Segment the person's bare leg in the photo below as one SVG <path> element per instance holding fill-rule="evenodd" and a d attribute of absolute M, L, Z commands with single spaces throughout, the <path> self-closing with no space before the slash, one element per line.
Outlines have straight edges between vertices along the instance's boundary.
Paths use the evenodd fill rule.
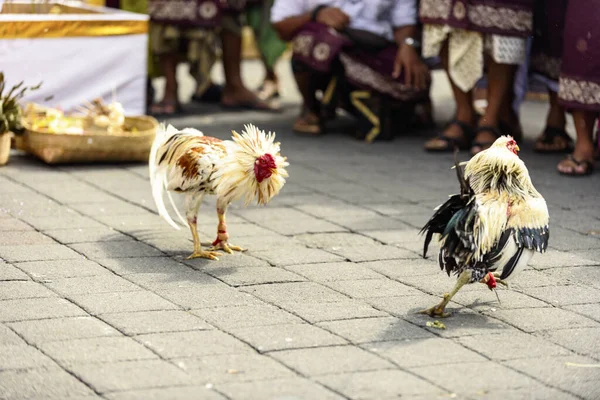
<path fill-rule="evenodd" d="M 257 108 L 268 109 L 267 105 L 259 99 L 257 95 L 245 87 L 241 75 L 242 49 L 242 37 L 226 29 L 222 29 L 221 35 L 223 51 L 222 55 L 225 79 L 225 86 L 222 95 L 221 103 L 226 106 L 251 105 L 256 105 Z"/>
<path fill-rule="evenodd" d="M 479 121 L 479 127 L 498 127 L 500 114 L 503 104 L 510 104 L 507 98 L 511 92 L 511 88 L 514 82 L 515 73 L 517 69 L 517 65 L 503 64 L 497 63 L 490 57 L 489 61 L 488 76 L 488 94 L 487 105 L 485 113 Z M 493 131 L 486 130 L 482 130 L 476 136 L 474 141 L 480 145 L 475 145 L 472 149 L 472 153 L 474 154 L 489 147 L 497 138 Z"/>
<path fill-rule="evenodd" d="M 558 164 L 557 168 L 562 174 L 581 175 L 591 171 L 592 165 L 587 163 L 594 163 L 594 156 L 595 148 L 593 140 L 593 131 L 596 120 L 596 113 L 582 110 L 573 110 L 573 117 L 577 135 L 574 151 L 571 156 L 573 158 L 567 158 Z"/>
<path fill-rule="evenodd" d="M 455 85 L 451 78 L 449 73 L 448 52 L 447 42 L 443 47 L 440 56 L 442 63 L 450 82 L 456 105 L 456 112 L 455 119 L 470 126 L 474 126 L 475 118 L 476 114 L 473 105 L 473 91 L 466 92 L 462 91 L 459 87 Z M 465 138 L 465 133 L 461 127 L 455 124 L 450 124 L 444 131 L 442 135 L 446 137 L 458 140 L 467 140 L 470 138 Z M 425 146 L 428 149 L 445 148 L 448 142 L 435 138 L 428 141 Z"/>
<path fill-rule="evenodd" d="M 549 97 L 549 103 L 550 105 L 546 121 L 546 127 L 564 131 L 566 126 L 566 116 L 565 109 L 558 102 L 558 94 L 550 90 L 548 91 Z M 561 136 L 556 136 L 551 143 L 543 143 L 544 133 L 537 140 L 535 144 L 535 149 L 541 151 L 556 151 L 571 147 L 570 146 L 570 142 Z"/>
<path fill-rule="evenodd" d="M 158 103 L 150 107 L 153 113 L 165 113 L 170 114 L 176 112 L 178 101 L 178 85 L 176 77 L 176 74 L 178 62 L 178 57 L 176 53 L 168 53 L 159 56 L 159 60 L 160 66 L 165 78 L 165 89 L 163 99 Z"/>
<path fill-rule="evenodd" d="M 319 134 L 320 132 L 319 103 L 315 96 L 315 88 L 313 82 L 313 77 L 310 71 L 296 71 L 294 75 L 298 88 L 303 100 L 303 104 L 300 115 L 294 125 L 294 130 L 300 133 Z"/>

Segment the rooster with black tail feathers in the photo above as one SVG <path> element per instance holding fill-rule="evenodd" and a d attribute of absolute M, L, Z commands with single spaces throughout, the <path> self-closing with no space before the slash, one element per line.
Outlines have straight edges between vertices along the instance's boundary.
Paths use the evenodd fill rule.
<path fill-rule="evenodd" d="M 439 235 L 440 243 L 439 260 L 440 268 L 450 274 L 458 275 L 457 283 L 451 292 L 444 295 L 440 304 L 420 312 L 433 317 L 446 317 L 451 314 L 445 312 L 445 308 L 455 294 L 466 284 L 477 282 L 485 283 L 493 291 L 498 283 L 508 286 L 506 280 L 513 277 L 528 264 L 535 252 L 545 253 L 549 237 L 549 215 L 545 200 L 532 184 L 528 171 L 524 163 L 518 156 L 519 147 L 511 136 L 502 136 L 488 149 L 479 153 L 466 163 L 454 162 L 461 190 L 439 207 L 421 231 L 425 236 L 423 257 L 427 256 L 427 249 L 434 235 Z"/>

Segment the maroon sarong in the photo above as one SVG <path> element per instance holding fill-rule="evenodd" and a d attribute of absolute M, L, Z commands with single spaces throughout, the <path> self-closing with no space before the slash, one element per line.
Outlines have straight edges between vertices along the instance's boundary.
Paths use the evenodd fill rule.
<path fill-rule="evenodd" d="M 600 8 L 597 0 L 569 0 L 566 15 L 563 48 L 562 67 L 559 82 L 559 101 L 568 108 L 596 111 L 600 111 Z"/>
<path fill-rule="evenodd" d="M 533 10 L 534 0 L 421 0 L 419 13 L 421 22 L 425 24 L 448 25 L 454 28 L 499 35 L 525 37 L 531 35 L 533 23 Z"/>
<path fill-rule="evenodd" d="M 305 25 L 296 35 L 294 39 L 293 54 L 294 61 L 299 61 L 317 72 L 326 73 L 331 73 L 334 61 L 339 60 L 343 67 L 346 79 L 353 85 L 362 89 L 369 90 L 400 100 L 416 99 L 418 97 L 425 96 L 429 91 L 417 91 L 404 84 L 404 74 L 397 78 L 392 77 L 394 63 L 398 48 L 396 45 L 391 45 L 382 50 L 376 51 L 368 51 L 360 49 L 347 37 L 322 24 L 312 22 Z"/>
<path fill-rule="evenodd" d="M 256 3 L 262 0 L 148 0 L 148 12 L 152 21 L 158 23 L 186 26 L 213 28 L 220 26 L 222 16 L 224 12 L 238 13 L 244 10 L 247 3 Z"/>
<path fill-rule="evenodd" d="M 530 66 L 530 70 L 555 81 L 559 79 L 561 65 L 564 27 L 566 9 L 568 0 L 536 0 L 534 19 L 534 35 L 531 53 Z"/>

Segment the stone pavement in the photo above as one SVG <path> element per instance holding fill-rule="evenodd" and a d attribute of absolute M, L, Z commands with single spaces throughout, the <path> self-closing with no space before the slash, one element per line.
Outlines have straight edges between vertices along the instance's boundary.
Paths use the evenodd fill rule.
<path fill-rule="evenodd" d="M 291 164 L 289 182 L 268 208 L 232 206 L 228 221 L 232 242 L 250 249 L 247 253 L 223 256 L 219 262 L 183 259 L 193 248 L 188 230 L 174 231 L 155 214 L 145 165 L 121 165 L 48 167 L 28 157 L 13 157 L 10 165 L 0 169 L 0 399 L 106 399 L 111 400 L 150 399 L 311 399 L 596 399 L 600 398 L 600 174 L 584 179 L 562 178 L 553 171 L 558 158 L 534 155 L 526 143 L 522 153 L 536 185 L 550 205 L 552 223 L 550 249 L 546 255 L 536 255 L 530 268 L 514 280 L 510 290 L 498 290 L 502 303 L 482 284 L 469 285 L 457 295 L 444 331 L 426 325 L 432 319 L 414 313 L 435 303 L 455 282 L 440 271 L 433 258 L 421 259 L 422 238 L 417 233 L 435 207 L 458 189 L 450 155 L 434 156 L 421 151 L 422 137 L 414 136 L 368 146 L 336 132 L 318 139 L 294 136 L 288 129 L 296 109 L 288 108 L 282 115 L 218 114 L 207 117 L 187 117 L 174 122 L 180 127 L 192 125 L 221 138 L 247 121 L 277 132 Z M 208 200 L 199 217 L 203 242 L 212 241 L 216 228 L 214 199 Z M 524 122 L 530 137 L 542 128 L 544 106 L 527 103 Z M 341 119 L 337 131 L 353 126 Z M 445 104 L 436 91 L 436 104 Z M 448 105 L 439 115 L 450 115 Z"/>

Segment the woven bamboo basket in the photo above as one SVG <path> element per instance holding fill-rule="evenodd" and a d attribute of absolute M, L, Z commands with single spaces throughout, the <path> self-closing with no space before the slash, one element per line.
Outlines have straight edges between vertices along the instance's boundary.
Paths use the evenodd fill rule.
<path fill-rule="evenodd" d="M 129 130 L 115 134 L 110 134 L 106 132 L 77 134 L 53 133 L 33 130 L 28 122 L 24 121 L 25 131 L 21 140 L 17 141 L 16 145 L 19 149 L 32 154 L 48 164 L 84 163 L 103 162 L 147 162 L 152 144 L 155 137 L 158 124 L 157 120 L 148 116 L 125 117 L 125 125 Z M 131 128 L 136 128 L 138 132 L 130 132 Z"/>

